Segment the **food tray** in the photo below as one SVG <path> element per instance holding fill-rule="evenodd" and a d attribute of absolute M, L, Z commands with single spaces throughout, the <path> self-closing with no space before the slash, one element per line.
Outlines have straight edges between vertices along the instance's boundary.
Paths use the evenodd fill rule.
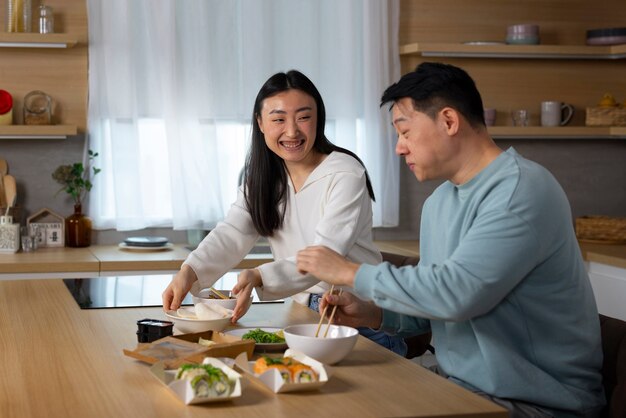
<path fill-rule="evenodd" d="M 170 389 L 180 400 L 186 404 L 199 404 L 204 403 L 229 401 L 235 398 L 241 397 L 242 392 L 241 375 L 229 367 L 218 359 L 212 358 L 207 358 L 202 362 L 221 369 L 231 380 L 235 382 L 232 392 L 226 397 L 200 397 L 196 396 L 188 380 L 175 380 L 177 370 L 167 370 L 162 362 L 155 363 L 150 369 L 151 373 L 162 383 Z"/>
<path fill-rule="evenodd" d="M 235 360 L 235 365 L 254 383 L 275 393 L 279 393 L 298 392 L 314 390 L 318 389 L 327 383 L 330 376 L 330 369 L 326 366 L 314 359 L 305 355 L 297 350 L 289 349 L 284 353 L 284 357 L 291 357 L 311 367 L 318 375 L 319 380 L 315 382 L 299 383 L 285 383 L 279 373 L 276 369 L 271 369 L 260 375 L 256 375 L 253 371 L 255 361 L 248 361 L 249 357 L 242 353 Z"/>
<path fill-rule="evenodd" d="M 134 350 L 123 349 L 124 354 L 144 362 L 151 364 L 162 362 L 165 368 L 172 369 L 179 367 L 182 363 L 201 363 L 205 357 L 228 357 L 233 358 L 242 353 L 252 356 L 254 349 L 254 341 L 247 340 L 217 332 L 205 331 L 207 332 L 183 334 L 165 337 L 150 343 L 139 343 Z M 216 343 L 211 346 L 203 346 L 198 343 L 199 337 Z"/>
<path fill-rule="evenodd" d="M 576 219 L 575 223 L 576 235 L 578 239 L 582 241 L 595 243 L 618 244 L 626 243 L 626 218 L 617 218 L 605 216 L 584 216 Z"/>

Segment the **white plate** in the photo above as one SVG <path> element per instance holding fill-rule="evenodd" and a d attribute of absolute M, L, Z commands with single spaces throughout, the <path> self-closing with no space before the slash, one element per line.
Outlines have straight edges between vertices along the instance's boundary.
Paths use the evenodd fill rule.
<path fill-rule="evenodd" d="M 123 250 L 136 251 L 150 251 L 148 252 L 157 251 L 170 250 L 174 247 L 172 243 L 168 243 L 165 245 L 157 247 L 153 247 L 133 246 L 127 245 L 127 244 L 123 242 L 118 244 L 118 247 Z"/>
<path fill-rule="evenodd" d="M 495 41 L 466 41 L 468 42 L 463 42 L 463 44 L 468 45 L 503 45 L 507 44 L 505 42 Z"/>
<path fill-rule="evenodd" d="M 247 328 L 240 328 L 227 331 L 224 333 L 231 335 L 241 338 L 245 334 L 250 331 L 254 330 L 258 328 L 262 330 L 267 332 L 274 333 L 281 330 L 283 328 L 263 327 L 251 327 Z M 279 351 L 284 350 L 288 348 L 287 344 L 286 343 L 255 343 L 255 349 L 258 349 L 262 351 Z"/>

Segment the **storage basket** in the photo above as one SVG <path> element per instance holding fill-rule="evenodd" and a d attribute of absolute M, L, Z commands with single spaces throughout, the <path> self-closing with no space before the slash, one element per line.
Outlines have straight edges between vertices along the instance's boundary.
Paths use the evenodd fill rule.
<path fill-rule="evenodd" d="M 583 241 L 605 243 L 626 243 L 626 218 L 616 218 L 605 216 L 584 216 L 576 219 L 575 224 L 576 235 L 579 240 Z"/>
<path fill-rule="evenodd" d="M 610 107 L 612 108 L 602 107 L 588 107 L 586 110 L 586 120 L 585 124 L 588 126 L 626 126 L 626 108 Z"/>

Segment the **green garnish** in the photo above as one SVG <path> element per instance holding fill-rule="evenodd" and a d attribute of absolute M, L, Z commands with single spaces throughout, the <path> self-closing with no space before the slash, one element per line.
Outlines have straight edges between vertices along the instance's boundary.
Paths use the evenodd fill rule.
<path fill-rule="evenodd" d="M 285 341 L 284 337 L 273 332 L 268 332 L 258 328 L 245 333 L 242 337 L 242 339 L 253 339 L 257 343 L 284 343 Z"/>

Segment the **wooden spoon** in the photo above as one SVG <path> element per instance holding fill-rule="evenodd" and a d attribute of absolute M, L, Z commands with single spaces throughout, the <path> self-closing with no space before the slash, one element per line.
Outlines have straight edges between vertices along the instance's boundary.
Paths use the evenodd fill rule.
<path fill-rule="evenodd" d="M 3 182 L 7 207 L 13 207 L 16 202 L 16 192 L 17 190 L 15 178 L 11 175 L 7 175 L 3 177 Z"/>
<path fill-rule="evenodd" d="M 8 165 L 5 159 L 0 159 L 0 208 L 3 208 L 7 206 L 3 182 L 3 178 L 8 172 Z"/>

